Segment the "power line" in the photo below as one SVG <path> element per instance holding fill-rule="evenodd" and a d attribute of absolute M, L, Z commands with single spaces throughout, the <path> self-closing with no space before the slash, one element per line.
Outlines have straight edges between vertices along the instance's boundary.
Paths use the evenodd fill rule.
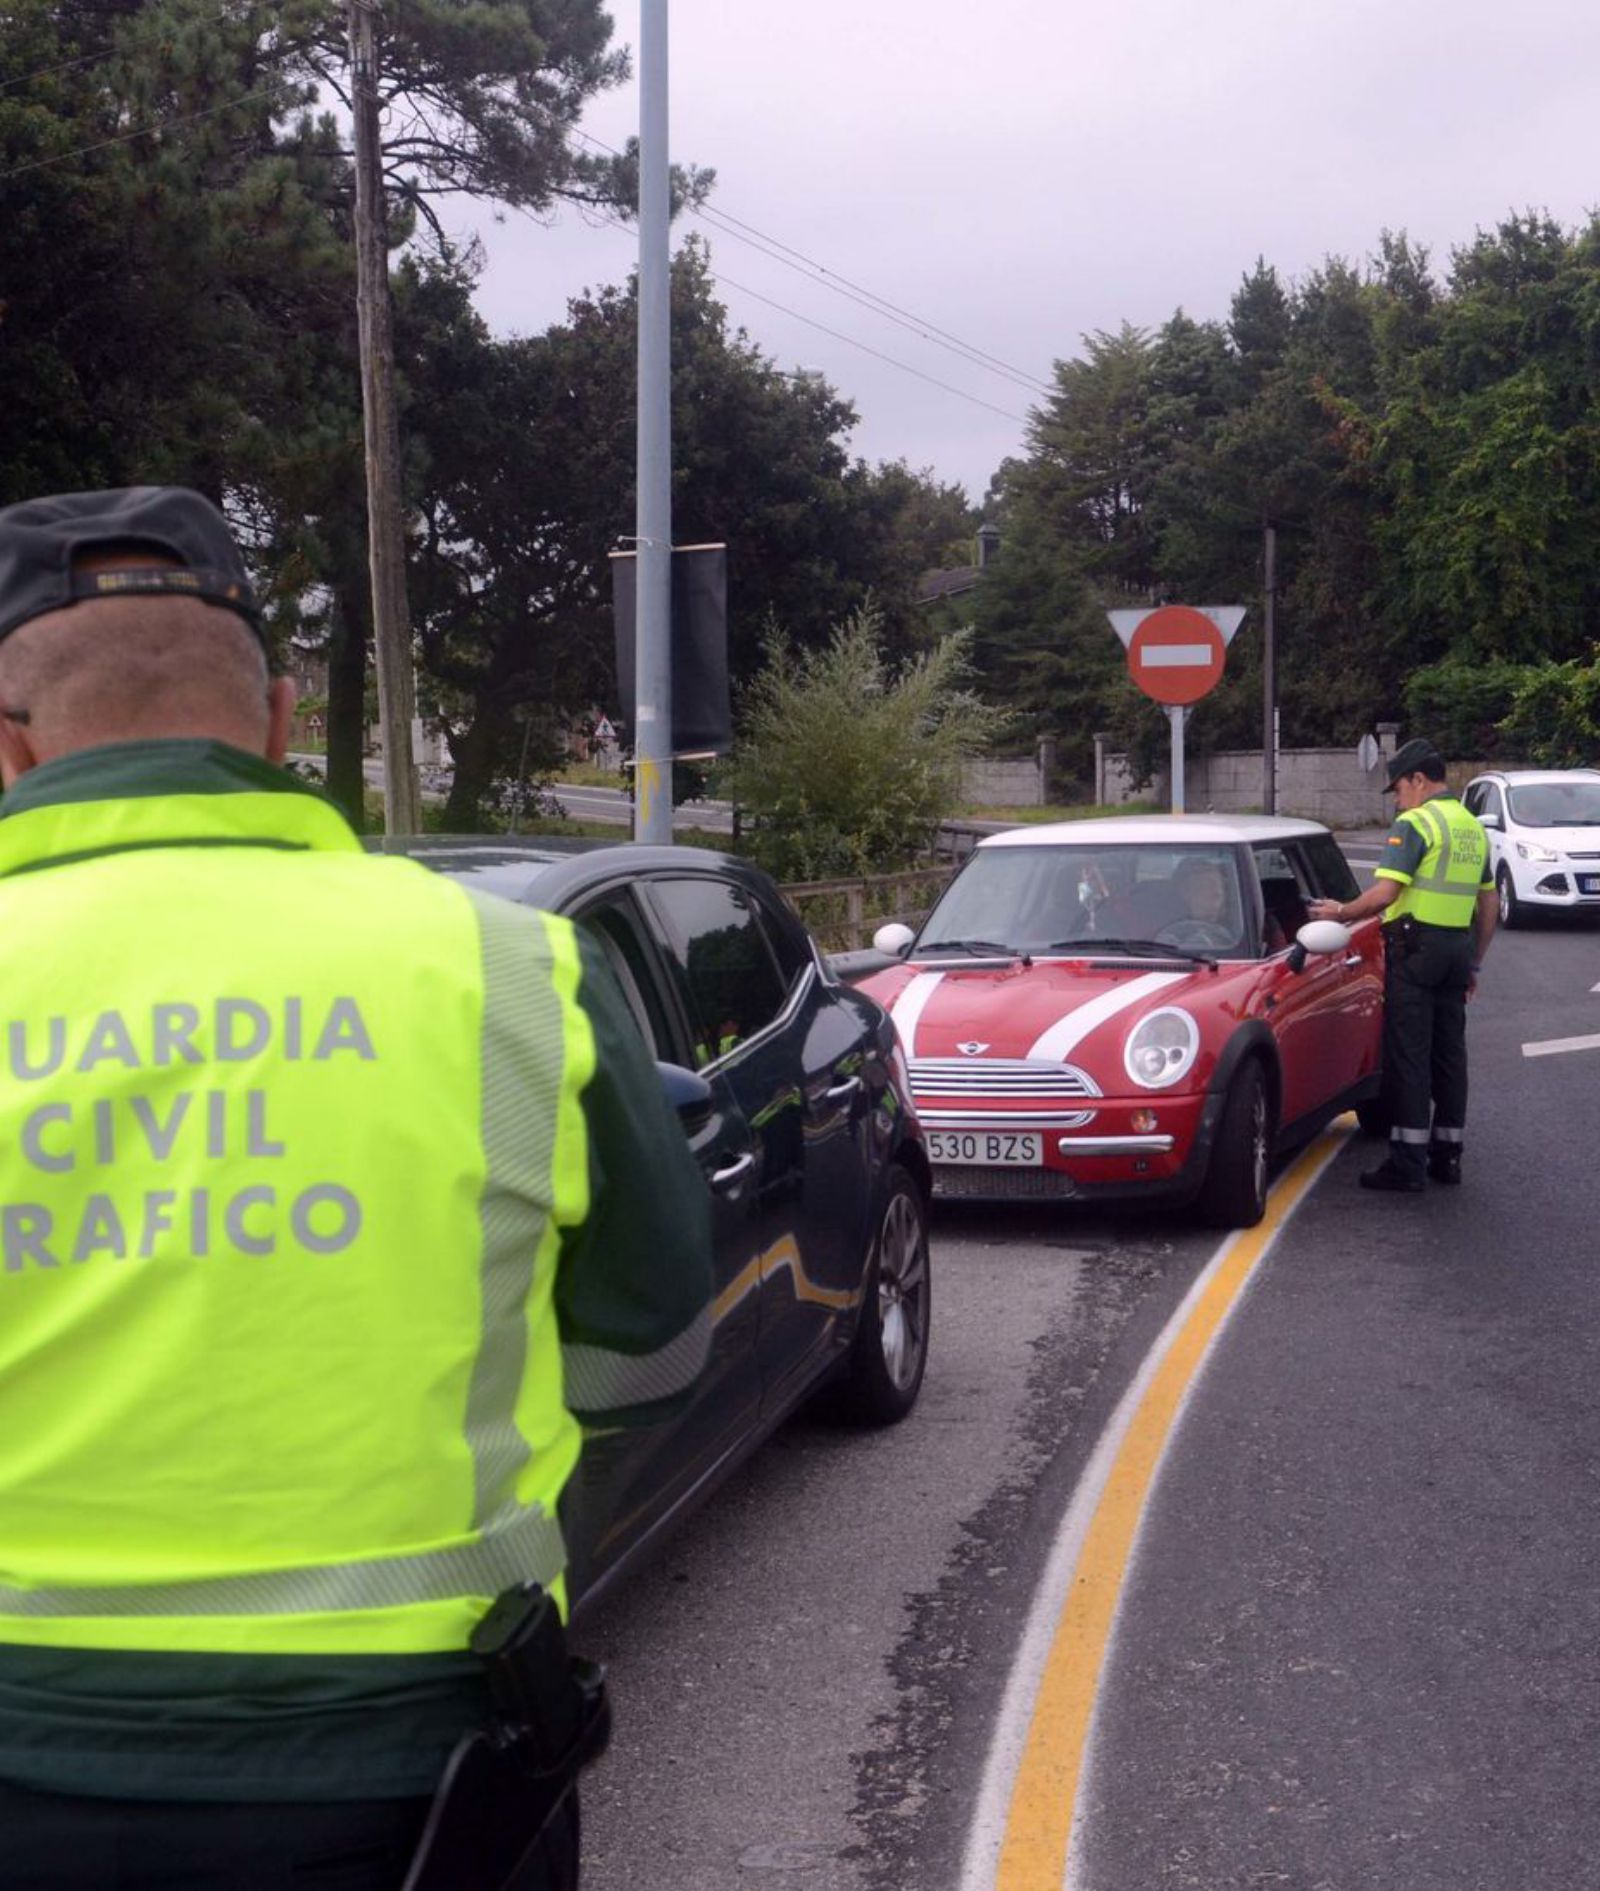
<path fill-rule="evenodd" d="M 118 55 L 125 50 L 119 46 L 114 46 L 26 73 L 0 83 L 0 94 L 37 80 L 99 62 Z M 225 7 L 215 14 L 205 16 L 194 24 L 207 25 L 216 24 L 227 18 L 231 9 Z"/>
<path fill-rule="evenodd" d="M 714 279 L 745 294 L 869 355 L 945 391 L 1022 425 L 1027 425 L 1027 417 L 1002 408 L 942 381 L 854 338 L 802 314 L 737 282 L 723 274 Z"/>
<path fill-rule="evenodd" d="M 1027 425 L 1027 418 L 993 404 L 928 374 L 849 335 L 819 322 L 716 271 L 707 271 L 713 281 L 724 287 L 735 289 L 770 307 L 963 400 L 1023 425 Z M 596 213 L 598 221 L 629 236 L 636 234 L 619 220 L 603 213 Z M 524 211 L 531 221 L 537 221 L 530 212 Z"/>
<path fill-rule="evenodd" d="M 38 159 L 0 174 L 1 184 L 42 168 L 49 168 L 97 151 L 198 121 L 269 96 L 273 88 L 263 87 L 254 92 L 227 100 L 215 106 L 173 118 L 157 120 L 128 132 L 50 157 Z"/>
<path fill-rule="evenodd" d="M 895 304 L 808 257 L 776 238 L 714 206 L 690 206 L 690 214 L 740 241 L 748 242 L 775 260 L 803 275 L 808 271 L 817 272 L 806 277 L 868 308 L 870 312 L 883 315 L 938 346 L 955 353 L 971 365 L 979 366 L 1008 378 L 1028 392 L 1048 398 L 1056 391 L 1046 383 L 1020 369 L 963 341 L 924 318 Z M 576 126 L 564 126 L 547 107 L 536 107 L 561 130 L 614 157 L 624 156 L 615 147 Z M 772 303 L 774 307 L 784 308 L 782 304 Z M 934 379 L 933 385 L 945 386 Z"/>
<path fill-rule="evenodd" d="M 694 216 L 811 281 L 818 282 L 874 314 L 884 316 L 903 328 L 971 365 L 995 374 L 1028 393 L 1047 398 L 1052 391 L 1042 383 L 955 340 L 945 338 L 942 331 L 930 326 L 920 326 L 918 317 L 906 315 L 870 291 L 858 292 L 846 279 L 820 265 L 809 265 L 781 253 L 787 246 L 743 234 L 711 207 L 692 210 Z M 822 271 L 821 277 L 808 273 L 810 266 Z"/>
<path fill-rule="evenodd" d="M 1031 374 L 981 350 L 868 289 L 713 205 L 694 208 L 690 214 L 711 222 L 739 240 L 757 240 L 785 253 L 774 260 L 796 259 L 786 265 L 802 272 L 810 269 L 841 293 L 849 292 L 851 300 L 866 298 L 869 304 L 929 340 L 959 352 L 964 357 L 1014 381 L 1031 391 L 1049 397 L 1056 390 Z M 739 237 L 739 231 L 749 231 L 749 237 Z"/>

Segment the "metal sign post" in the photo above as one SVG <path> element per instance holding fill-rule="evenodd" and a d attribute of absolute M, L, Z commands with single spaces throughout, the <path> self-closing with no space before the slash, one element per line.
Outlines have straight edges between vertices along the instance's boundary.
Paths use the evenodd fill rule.
<path fill-rule="evenodd" d="M 1166 705 L 1170 727 L 1171 777 L 1171 811 L 1178 816 L 1186 812 L 1185 779 L 1186 762 L 1185 745 L 1185 732 L 1188 709 L 1186 705 Z"/>
<path fill-rule="evenodd" d="M 1244 607 L 1197 607 L 1168 605 L 1149 609 L 1114 610 L 1106 613 L 1126 650 L 1131 679 L 1142 692 L 1165 707 L 1171 730 L 1171 797 L 1173 814 L 1185 813 L 1186 722 L 1189 706 L 1204 697 L 1221 678 L 1227 647 L 1246 614 Z"/>

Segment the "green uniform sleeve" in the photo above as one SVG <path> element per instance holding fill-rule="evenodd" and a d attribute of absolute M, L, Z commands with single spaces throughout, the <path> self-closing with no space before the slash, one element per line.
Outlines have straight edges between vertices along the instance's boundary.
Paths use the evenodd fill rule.
<path fill-rule="evenodd" d="M 681 1125 L 665 1098 L 654 1062 L 599 948 L 580 931 L 581 973 L 579 1000 L 593 1028 L 597 1066 L 583 1098 L 590 1148 L 591 1209 L 583 1225 L 568 1232 L 560 1259 L 555 1291 L 568 1408 L 586 1424 L 614 1427 L 655 1422 L 684 1404 L 710 1353 L 712 1289 L 710 1207 L 706 1184 L 687 1146 Z"/>
<path fill-rule="evenodd" d="M 1399 816 L 1387 834 L 1375 877 L 1410 884 L 1427 853 L 1428 843 L 1416 824 L 1404 816 Z"/>

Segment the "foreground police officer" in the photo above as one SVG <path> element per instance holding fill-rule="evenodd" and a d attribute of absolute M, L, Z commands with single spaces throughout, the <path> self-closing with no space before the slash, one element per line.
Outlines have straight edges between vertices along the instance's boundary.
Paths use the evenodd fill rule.
<path fill-rule="evenodd" d="M 0 1485 L 0 1886 L 394 1890 L 405 1878 L 448 1755 L 521 1693 L 528 1718 L 566 1726 L 568 1665 L 552 1612 L 529 1642 L 519 1598 L 502 1627 L 537 1653 L 506 1689 L 467 1647 L 495 1598 L 530 1579 L 560 1600 L 564 1558 L 555 1507 L 580 1450 L 579 1416 L 613 1423 L 657 1416 L 688 1389 L 707 1352 L 709 1256 L 704 1190 L 618 992 L 568 922 L 470 893 L 410 861 L 366 856 L 339 814 L 282 770 L 293 688 L 269 679 L 254 600 L 224 520 L 197 493 L 142 488 L 36 500 L 0 512 Z M 576 1803 L 569 1795 L 533 1847 L 522 1885 L 576 1884 Z M 526 1818 L 539 1793 L 495 1805 L 500 1748 L 478 1747 L 467 1826 Z M 426 1883 L 491 1888 L 435 1853 Z"/>
<path fill-rule="evenodd" d="M 1446 761 L 1432 744 L 1417 738 L 1400 747 L 1388 768 L 1388 791 L 1396 795 L 1399 814 L 1387 835 L 1374 886 L 1351 902 L 1313 901 L 1311 916 L 1348 922 L 1382 911 L 1386 964 L 1384 1030 L 1384 1095 L 1391 1126 L 1389 1154 L 1383 1163 L 1360 1176 L 1362 1187 L 1389 1192 L 1420 1192 L 1429 1176 L 1440 1183 L 1459 1184 L 1468 1083 L 1464 1012 L 1498 922 L 1487 839 L 1480 824 L 1446 788 Z"/>

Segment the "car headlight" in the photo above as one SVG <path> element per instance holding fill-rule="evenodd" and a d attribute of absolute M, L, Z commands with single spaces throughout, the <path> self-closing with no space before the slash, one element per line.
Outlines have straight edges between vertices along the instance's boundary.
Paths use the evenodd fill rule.
<path fill-rule="evenodd" d="M 1523 859 L 1538 863 L 1556 863 L 1560 858 L 1559 852 L 1536 842 L 1526 842 L 1519 840 L 1515 844 L 1518 855 Z"/>
<path fill-rule="evenodd" d="M 1124 1055 L 1125 1068 L 1131 1080 L 1142 1087 L 1153 1089 L 1167 1087 L 1179 1081 L 1192 1067 L 1199 1050 L 1200 1034 L 1194 1018 L 1186 1011 L 1173 1006 L 1152 1012 L 1135 1027 L 1126 1040 Z"/>

